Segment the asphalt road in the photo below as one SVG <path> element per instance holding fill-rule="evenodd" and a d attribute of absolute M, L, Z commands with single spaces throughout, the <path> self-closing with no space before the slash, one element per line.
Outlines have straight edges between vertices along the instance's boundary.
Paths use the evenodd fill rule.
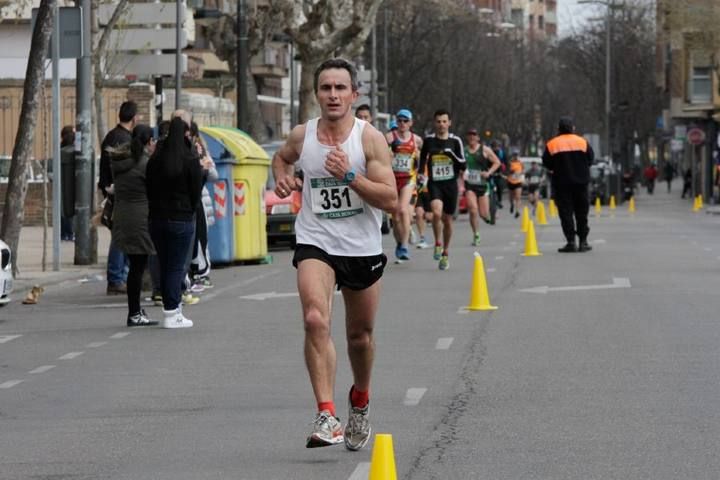
<path fill-rule="evenodd" d="M 524 239 L 518 222 L 504 214 L 495 227 L 483 227 L 483 245 L 477 249 L 484 259 L 494 312 L 462 312 L 469 298 L 474 250 L 466 217 L 458 221 L 449 272 L 439 272 L 429 250 L 414 250 L 409 264 L 388 266 L 376 332 L 377 354 L 370 410 L 376 433 L 392 433 L 399 479 L 720 479 L 720 370 L 717 280 L 720 269 L 719 216 L 691 213 L 689 203 L 657 189 L 655 197 L 639 196 L 634 216 L 624 206 L 591 219 L 593 251 L 586 254 L 557 254 L 556 249 L 564 243 L 557 219 L 535 230 L 542 257 L 521 257 Z M 80 283 L 74 280 L 49 288 L 35 307 L 14 302 L 0 310 L 0 479 L 133 479 L 338 480 L 366 478 L 372 444 L 356 454 L 339 447 L 308 450 L 303 446 L 315 408 L 302 357 L 302 326 L 290 250 L 276 250 L 273 264 L 216 269 L 212 277 L 217 287 L 204 293 L 202 303 L 185 309 L 197 325 L 190 330 L 126 329 L 124 297 L 105 297 L 103 282 Z M 333 323 L 339 359 L 336 392 L 340 418 L 345 419 L 345 400 L 351 379 L 345 352 L 342 302 L 337 296 Z M 152 317 L 161 316 L 159 307 L 147 308 Z M 391 237 L 385 237 L 387 254 L 392 253 Z"/>

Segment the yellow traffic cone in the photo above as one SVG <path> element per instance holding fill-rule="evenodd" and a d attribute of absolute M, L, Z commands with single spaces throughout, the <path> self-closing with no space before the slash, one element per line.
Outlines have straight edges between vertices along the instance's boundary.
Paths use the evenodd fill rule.
<path fill-rule="evenodd" d="M 523 209 L 521 220 L 521 231 L 523 232 L 527 232 L 528 224 L 529 220 L 529 210 L 527 206 L 526 205 Z"/>
<path fill-rule="evenodd" d="M 394 455 L 392 435 L 388 434 L 376 434 L 371 457 L 371 463 L 369 476 L 369 480 L 397 480 L 397 476 Z"/>
<path fill-rule="evenodd" d="M 635 202 L 634 197 L 635 196 L 631 197 L 629 201 L 628 212 L 631 213 L 635 213 Z"/>
<path fill-rule="evenodd" d="M 476 251 L 475 256 L 469 306 L 465 307 L 469 310 L 481 311 L 484 310 L 495 310 L 499 307 L 491 305 L 488 293 L 486 277 L 482 258 Z"/>
<path fill-rule="evenodd" d="M 521 255 L 526 256 L 540 256 L 543 255 L 539 252 L 536 239 L 534 226 L 534 222 L 531 220 L 529 220 L 528 229 L 526 234 L 525 243 L 525 252 Z"/>
<path fill-rule="evenodd" d="M 702 194 L 699 194 L 698 197 L 698 208 L 700 209 L 704 208 L 704 205 L 703 198 Z"/>
<path fill-rule="evenodd" d="M 549 216 L 552 218 L 556 218 L 558 215 L 557 207 L 554 201 L 555 200 L 551 198 L 549 201 Z"/>
<path fill-rule="evenodd" d="M 611 195 L 609 203 L 609 209 L 611 210 L 615 210 L 616 208 L 616 203 L 615 196 L 613 195 Z"/>
<path fill-rule="evenodd" d="M 546 215 L 544 204 L 542 201 L 538 201 L 537 207 L 536 210 L 536 215 L 538 223 L 538 225 L 546 225 L 548 224 L 547 220 Z"/>
<path fill-rule="evenodd" d="M 694 199 L 692 210 L 694 212 L 698 212 L 700 209 L 699 202 L 699 198 L 697 195 Z"/>
<path fill-rule="evenodd" d="M 595 212 L 596 216 L 600 216 L 602 209 L 601 203 L 599 197 L 596 197 L 595 204 L 594 209 L 595 207 Z"/>

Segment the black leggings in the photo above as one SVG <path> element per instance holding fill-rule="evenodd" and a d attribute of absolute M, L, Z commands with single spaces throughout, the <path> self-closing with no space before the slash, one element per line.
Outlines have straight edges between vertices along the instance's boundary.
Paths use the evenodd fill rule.
<path fill-rule="evenodd" d="M 129 264 L 129 270 L 127 278 L 127 284 L 128 311 L 130 316 L 140 313 L 140 301 L 142 286 L 142 280 L 149 256 L 145 254 L 128 254 Z"/>

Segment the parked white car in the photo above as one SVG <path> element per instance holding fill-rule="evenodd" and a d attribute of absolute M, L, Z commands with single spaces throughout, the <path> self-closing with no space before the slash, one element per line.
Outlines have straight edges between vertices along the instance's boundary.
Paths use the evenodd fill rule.
<path fill-rule="evenodd" d="M 0 306 L 3 306 L 10 301 L 10 295 L 13 289 L 13 282 L 11 258 L 11 253 L 10 249 L 6 243 L 0 240 Z"/>

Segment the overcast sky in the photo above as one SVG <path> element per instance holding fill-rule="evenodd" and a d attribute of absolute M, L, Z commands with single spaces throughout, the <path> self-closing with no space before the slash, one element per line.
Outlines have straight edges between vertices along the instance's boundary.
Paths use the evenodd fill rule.
<path fill-rule="evenodd" d="M 603 6 L 585 5 L 578 5 L 577 0 L 558 0 L 558 11 L 559 35 L 564 36 L 571 32 L 573 27 L 577 28 L 590 17 L 596 17 L 603 14 Z"/>

